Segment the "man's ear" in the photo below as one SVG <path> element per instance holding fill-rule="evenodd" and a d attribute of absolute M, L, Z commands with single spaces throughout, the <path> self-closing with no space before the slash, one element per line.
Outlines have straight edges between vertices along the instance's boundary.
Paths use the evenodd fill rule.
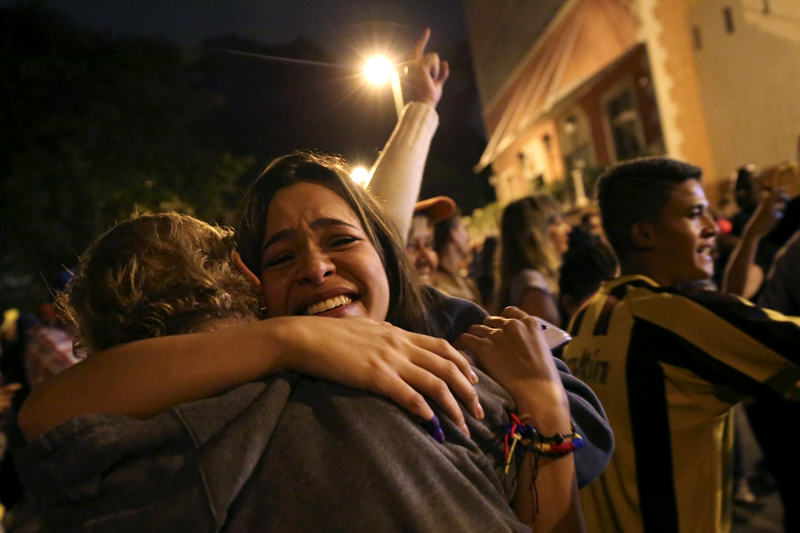
<path fill-rule="evenodd" d="M 653 225 L 648 222 L 638 222 L 633 225 L 631 232 L 632 239 L 637 248 L 644 250 L 648 250 L 652 248 L 654 244 L 654 238 Z"/>
<path fill-rule="evenodd" d="M 245 275 L 257 291 L 260 296 L 261 290 L 262 285 L 260 280 L 244 263 L 239 253 L 234 251 L 232 255 L 232 259 L 237 269 Z"/>

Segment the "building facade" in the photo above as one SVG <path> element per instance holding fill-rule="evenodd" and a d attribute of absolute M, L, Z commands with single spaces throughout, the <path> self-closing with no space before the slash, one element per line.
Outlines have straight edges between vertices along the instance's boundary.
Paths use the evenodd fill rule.
<path fill-rule="evenodd" d="M 795 0 L 573 0 L 528 2 L 464 0 L 489 141 L 475 170 L 491 167 L 498 200 L 501 205 L 537 190 L 555 192 L 575 208 L 586 204 L 595 175 L 608 164 L 638 156 L 664 154 L 697 164 L 704 169 L 706 188 L 713 206 L 727 194 L 732 174 L 738 166 L 749 163 L 764 166 L 796 158 L 800 131 L 800 99 L 795 88 L 800 86 L 800 3 Z"/>

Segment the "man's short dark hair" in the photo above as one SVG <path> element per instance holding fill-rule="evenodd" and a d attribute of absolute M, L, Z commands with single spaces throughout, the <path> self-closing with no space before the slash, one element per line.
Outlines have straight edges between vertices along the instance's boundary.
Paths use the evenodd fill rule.
<path fill-rule="evenodd" d="M 663 208 L 669 201 L 673 187 L 689 179 L 700 179 L 702 171 L 699 167 L 680 161 L 664 157 L 648 157 L 623 162 L 609 168 L 598 179 L 598 198 L 604 230 L 611 245 L 618 256 L 641 250 L 632 240 L 632 227 L 639 222 L 653 222 L 657 220 Z"/>

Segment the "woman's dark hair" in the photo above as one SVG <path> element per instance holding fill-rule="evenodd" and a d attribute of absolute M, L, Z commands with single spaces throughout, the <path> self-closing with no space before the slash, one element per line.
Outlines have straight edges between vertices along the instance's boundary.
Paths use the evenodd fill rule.
<path fill-rule="evenodd" d="M 390 302 L 386 320 L 401 328 L 424 333 L 435 333 L 433 325 L 426 320 L 428 304 L 420 289 L 414 270 L 409 268 L 402 243 L 393 224 L 389 222 L 371 196 L 350 178 L 346 163 L 338 157 L 305 151 L 296 151 L 275 159 L 264 169 L 247 191 L 237 231 L 240 253 L 245 264 L 254 272 L 261 274 L 261 253 L 268 210 L 272 200 L 278 191 L 298 183 L 309 182 L 324 186 L 342 198 L 357 216 L 369 240 L 379 255 L 388 279 L 390 291 Z"/>
<path fill-rule="evenodd" d="M 567 298 L 576 303 L 583 301 L 599 289 L 601 282 L 615 277 L 618 267 L 618 263 L 613 251 L 599 236 L 593 235 L 577 227 L 571 231 L 569 248 L 564 256 L 559 275 L 559 294 L 562 299 Z"/>

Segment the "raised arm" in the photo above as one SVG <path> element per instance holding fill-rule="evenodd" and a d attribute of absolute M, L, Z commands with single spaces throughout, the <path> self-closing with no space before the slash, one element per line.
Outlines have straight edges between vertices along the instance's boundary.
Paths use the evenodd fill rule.
<path fill-rule="evenodd" d="M 764 192 L 760 202 L 744 229 L 741 237 L 730 257 L 725 267 L 721 290 L 725 292 L 746 298 L 751 298 L 758 290 L 764 278 L 765 273 L 755 262 L 756 255 L 760 241 L 765 236 L 775 227 L 781 215 L 782 210 L 786 202 L 786 196 L 783 191 L 778 190 L 769 193 Z"/>
<path fill-rule="evenodd" d="M 571 430 L 568 400 L 553 359 L 539 331 L 539 321 L 516 308 L 507 308 L 500 317 L 491 316 L 481 325 L 472 326 L 468 333 L 461 335 L 457 345 L 471 351 L 489 374 L 508 390 L 517 403 L 518 414 L 542 435 L 569 434 Z M 527 454 L 520 469 L 515 498 L 515 510 L 519 518 L 537 531 L 581 531 L 585 529 L 580 508 L 574 461 L 569 455 L 556 458 L 538 457 L 538 475 L 533 479 L 534 463 L 532 452 Z"/>
<path fill-rule="evenodd" d="M 391 136 L 373 167 L 373 176 L 368 188 L 378 201 L 386 214 L 396 225 L 401 235 L 405 239 L 409 230 L 414 204 L 418 197 L 430 143 L 438 125 L 438 116 L 435 109 L 441 97 L 444 84 L 449 75 L 449 65 L 435 53 L 424 53 L 431 31 L 427 27 L 414 48 L 411 60 L 403 68 L 404 85 L 408 101 Z"/>
<path fill-rule="evenodd" d="M 390 325 L 361 318 L 283 317 L 194 334 L 155 338 L 119 346 L 96 354 L 45 382 L 28 397 L 19 415 L 19 425 L 28 439 L 35 438 L 61 422 L 83 414 L 104 413 L 146 418 L 180 403 L 216 395 L 235 386 L 278 372 L 292 370 L 383 395 L 425 420 L 433 418 L 433 412 L 423 397 L 427 396 L 443 407 L 450 417 L 465 429 L 463 414 L 451 390 L 479 417 L 478 398 L 471 384 L 477 381 L 467 359 L 445 341 L 408 332 Z"/>

